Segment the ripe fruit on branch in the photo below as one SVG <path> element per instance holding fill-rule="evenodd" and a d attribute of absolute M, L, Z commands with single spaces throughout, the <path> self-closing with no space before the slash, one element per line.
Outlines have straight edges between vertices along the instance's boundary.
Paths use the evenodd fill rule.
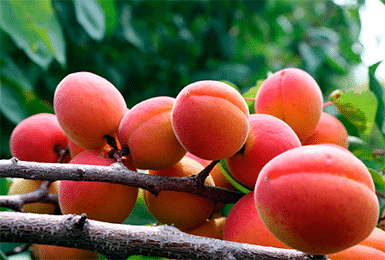
<path fill-rule="evenodd" d="M 8 195 L 12 195 L 21 194 L 32 192 L 39 188 L 44 181 L 38 180 L 29 180 L 21 178 L 17 178 L 19 179 L 14 180 L 10 187 L 9 186 Z M 51 214 L 55 211 L 55 206 L 49 203 L 37 202 L 35 203 L 30 203 L 23 205 L 22 209 L 26 212 L 30 213 L 47 214 Z M 49 189 L 49 194 L 57 194 L 58 192 L 59 180 L 50 184 Z"/>
<path fill-rule="evenodd" d="M 277 72 L 272 75 L 265 80 L 259 90 L 256 97 L 255 108 L 256 113 L 270 114 L 286 122 L 294 131 L 302 142 L 312 135 L 319 121 L 322 108 L 323 98 L 322 93 L 317 83 L 311 75 L 304 71 L 296 68 L 288 68 Z"/>
<path fill-rule="evenodd" d="M 266 246 L 279 248 L 292 249 L 283 243 L 274 236 L 266 227 L 261 220 L 259 215 L 255 206 L 254 196 L 254 192 L 250 192 L 243 196 L 231 209 L 227 217 L 224 229 L 223 236 L 223 240 Z"/>
<path fill-rule="evenodd" d="M 143 169 L 164 169 L 172 166 L 182 159 L 186 152 L 177 139 L 172 128 L 171 121 L 171 111 L 175 101 L 175 98 L 163 96 L 161 97 L 155 97 L 141 102 L 132 107 L 129 112 L 125 115 L 120 124 L 118 131 L 118 138 L 122 146 L 129 148 L 133 163 L 136 168 Z"/>
<path fill-rule="evenodd" d="M 249 118 L 250 130 L 244 146 L 240 151 L 226 160 L 227 165 L 233 178 L 250 189 L 253 190 L 259 174 L 264 165 L 276 156 L 290 149 L 301 146 L 300 140 L 295 133 L 292 128 L 283 121 L 273 116 L 264 114 L 252 114 Z"/>
<path fill-rule="evenodd" d="M 228 158 L 237 152 L 243 145 L 246 139 L 249 129 L 249 125 L 248 121 L 249 113 L 247 105 L 240 93 L 227 84 L 217 81 L 204 80 L 190 84 L 181 90 L 177 97 L 171 114 L 172 122 L 172 126 L 177 138 L 184 148 L 191 153 L 203 159 L 210 160 L 218 160 Z"/>
<path fill-rule="evenodd" d="M 104 78 L 89 72 L 78 72 L 67 75 L 58 85 L 54 94 L 54 109 L 61 127 L 71 140 L 81 147 L 88 149 L 96 149 L 104 147 L 106 143 L 105 135 L 116 136 L 120 121 L 128 110 L 124 98 L 115 86 Z"/>
<path fill-rule="evenodd" d="M 375 193 L 374 183 L 368 170 L 362 162 L 346 149 L 335 145 L 308 145 L 289 150 L 279 155 L 266 164 L 260 173 L 255 188 L 255 201 L 258 212 L 266 227 L 281 241 L 291 247 L 307 253 L 320 255 L 334 253 L 348 248 L 357 244 L 369 236 L 377 224 L 379 213 L 379 203 Z"/>
<path fill-rule="evenodd" d="M 143 195 L 146 205 L 150 213 L 160 222 L 164 224 L 174 224 L 177 228 L 186 229 L 192 228 L 197 226 L 204 222 L 212 213 L 214 209 L 214 204 L 213 200 L 193 194 L 183 192 L 171 191 L 160 191 L 157 197 L 148 191 L 144 190 Z M 176 177 L 184 177 L 197 174 L 205 168 L 202 165 L 194 160 L 186 157 L 184 157 L 180 162 L 169 168 L 161 170 L 149 170 L 149 174 L 161 176 Z M 206 179 L 205 184 L 215 186 L 210 176 Z"/>
<path fill-rule="evenodd" d="M 138 192 L 138 188 L 117 184 L 102 182 L 70 181 L 62 180 L 59 186 L 59 202 L 60 208 L 63 214 L 79 214 L 86 213 L 88 218 L 96 220 L 117 223 L 123 222 L 131 212 L 136 202 Z M 69 162 L 72 164 L 83 164 L 109 166 L 116 161 L 108 157 L 108 150 L 103 149 L 97 150 L 87 150 L 78 154 Z M 131 166 L 129 161 L 123 161 L 124 165 L 131 170 L 136 170 Z"/>
<path fill-rule="evenodd" d="M 327 143 L 331 143 L 339 145 L 347 149 L 349 144 L 348 141 L 348 134 L 346 129 L 344 125 L 335 117 L 327 113 L 323 112 L 322 111 L 319 123 L 316 129 L 312 135 L 307 139 L 303 143 L 303 145 L 318 144 Z"/>
<path fill-rule="evenodd" d="M 56 163 L 59 158 L 58 150 L 66 148 L 68 144 L 68 138 L 61 128 L 55 115 L 47 113 L 39 113 L 41 114 L 36 114 L 29 117 L 20 122 L 14 129 L 10 138 L 10 148 L 12 156 L 16 157 L 21 160 L 39 162 Z M 69 161 L 69 155 L 66 159 Z"/>
<path fill-rule="evenodd" d="M 218 213 L 214 213 L 213 216 L 208 219 L 207 218 L 204 222 L 197 226 L 193 228 L 189 229 L 182 229 L 180 230 L 184 232 L 193 235 L 207 237 L 211 238 L 222 239 L 223 237 L 223 232 L 226 219 L 225 217 Z"/>

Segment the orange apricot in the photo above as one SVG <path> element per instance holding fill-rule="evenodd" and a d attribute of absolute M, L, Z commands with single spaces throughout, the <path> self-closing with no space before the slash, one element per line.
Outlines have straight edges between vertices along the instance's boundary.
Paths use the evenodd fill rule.
<path fill-rule="evenodd" d="M 114 184 L 103 182 L 71 181 L 66 181 L 62 180 L 59 186 L 59 202 L 60 208 L 63 214 L 79 214 L 86 213 L 88 218 L 96 220 L 117 223 L 123 222 L 130 214 L 136 202 L 138 194 L 138 188 L 118 184 Z M 116 161 L 107 156 L 108 151 L 105 149 L 87 150 L 80 153 L 71 160 L 69 164 L 83 164 L 109 166 Z M 132 170 L 136 169 L 128 163 L 124 162 L 125 166 Z"/>
<path fill-rule="evenodd" d="M 231 209 L 226 219 L 223 235 L 223 239 L 229 241 L 252 244 L 271 247 L 290 249 L 290 247 L 286 245 L 276 238 L 266 227 L 262 221 L 259 215 L 255 206 L 254 197 L 254 192 L 250 192 L 243 196 Z"/>
<path fill-rule="evenodd" d="M 88 149 L 96 149 L 104 147 L 106 143 L 105 135 L 115 136 L 121 120 L 127 111 L 127 106 L 123 97 L 113 84 L 99 76 L 89 72 L 78 72 L 67 75 L 58 85 L 54 94 L 54 109 L 61 127 L 71 140 L 81 147 Z"/>
<path fill-rule="evenodd" d="M 253 190 L 259 174 L 264 165 L 276 156 L 290 149 L 302 146 L 299 139 L 291 127 L 282 120 L 270 115 L 264 114 L 252 114 L 249 118 L 250 130 L 245 145 L 241 150 L 231 157 L 226 159 L 227 166 L 233 178 L 250 189 Z"/>
<path fill-rule="evenodd" d="M 381 251 L 385 253 L 385 231 L 381 229 L 376 227 L 368 237 L 359 244 L 364 245 L 372 247 Z"/>
<path fill-rule="evenodd" d="M 384 260 L 385 258 L 385 254 L 384 252 L 369 246 L 359 244 L 354 246 L 336 253 L 327 255 L 328 258 L 332 260 L 370 260 Z"/>
<path fill-rule="evenodd" d="M 38 180 L 29 180 L 21 178 L 16 178 L 10 186 L 8 191 L 8 195 L 14 195 L 27 193 L 32 192 L 39 188 L 44 181 Z M 26 212 L 30 213 L 47 214 L 51 214 L 54 212 L 55 208 L 54 204 L 39 202 L 34 203 L 30 203 L 23 205 L 22 209 Z M 59 181 L 51 183 L 49 189 L 49 193 L 53 194 L 57 194 L 58 192 Z"/>
<path fill-rule="evenodd" d="M 255 108 L 256 113 L 270 114 L 286 122 L 294 131 L 302 142 L 311 136 L 315 130 L 319 121 L 322 109 L 323 98 L 322 93 L 317 83 L 311 75 L 301 69 L 293 68 L 286 68 L 273 74 L 264 81 L 258 92 L 256 97 Z"/>
<path fill-rule="evenodd" d="M 55 163 L 57 162 L 59 158 L 58 149 L 63 149 L 67 147 L 68 143 L 68 138 L 61 128 L 55 115 L 47 113 L 39 113 L 41 114 L 36 114 L 29 117 L 20 122 L 14 129 L 10 138 L 10 148 L 12 156 L 16 157 L 21 160 L 28 161 Z"/>
<path fill-rule="evenodd" d="M 193 228 L 189 229 L 182 229 L 180 230 L 184 232 L 193 235 L 206 237 L 210 238 L 221 239 L 223 238 L 223 232 L 226 219 L 225 217 L 218 213 L 216 213 L 211 217 L 199 225 Z"/>
<path fill-rule="evenodd" d="M 69 259 L 73 260 L 94 259 L 99 259 L 99 254 L 94 252 L 80 249 L 63 247 L 50 245 L 36 244 L 32 244 L 31 249 L 32 253 L 35 259 L 42 260 L 60 260 Z"/>
<path fill-rule="evenodd" d="M 214 204 L 213 200 L 196 195 L 184 192 L 172 191 L 160 191 L 157 197 L 144 189 L 143 195 L 146 205 L 150 213 L 160 222 L 164 224 L 174 224 L 177 228 L 186 229 L 195 227 L 204 222 L 212 213 L 214 208 Z M 184 177 L 197 174 L 205 168 L 202 165 L 194 160 L 186 157 L 184 157 L 176 164 L 170 168 L 159 170 L 149 170 L 149 174 L 161 176 L 176 177 Z M 206 179 L 205 184 L 215 186 L 210 176 Z"/>
<path fill-rule="evenodd" d="M 290 247 L 307 253 L 320 255 L 338 252 L 358 244 L 370 235 L 377 223 L 379 214 L 379 203 L 375 193 L 374 183 L 368 170 L 364 164 L 350 152 L 344 148 L 333 145 L 308 145 L 289 150 L 277 156 L 267 163 L 260 173 L 255 188 L 255 201 L 258 212 L 265 225 L 277 238 Z"/>
<path fill-rule="evenodd" d="M 171 113 L 172 126 L 177 138 L 184 148 L 191 153 L 203 159 L 210 160 L 218 160 L 228 158 L 237 152 L 243 145 L 246 139 L 249 129 L 249 125 L 248 121 L 249 113 L 247 105 L 240 93 L 227 84 L 218 81 L 207 80 L 196 82 L 188 85 L 180 91 L 177 97 Z"/>
<path fill-rule="evenodd" d="M 184 157 L 186 151 L 179 142 L 176 137 L 172 128 L 171 121 L 171 111 L 175 102 L 175 98 L 163 96 L 148 99 L 137 104 L 125 115 L 120 124 L 118 131 L 118 138 L 123 147 L 129 147 L 134 166 L 140 169 L 163 169 L 168 168 L 174 165 Z"/>
<path fill-rule="evenodd" d="M 344 125 L 335 117 L 327 113 L 323 112 L 322 111 L 319 123 L 314 132 L 310 137 L 303 142 L 303 145 L 315 144 L 330 143 L 336 144 L 348 149 L 348 134 L 346 129 Z"/>

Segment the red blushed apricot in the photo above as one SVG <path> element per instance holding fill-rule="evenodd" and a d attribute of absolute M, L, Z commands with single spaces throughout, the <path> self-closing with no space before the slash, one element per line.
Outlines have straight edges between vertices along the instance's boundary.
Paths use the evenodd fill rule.
<path fill-rule="evenodd" d="M 270 114 L 286 122 L 295 132 L 301 141 L 305 140 L 313 134 L 319 121 L 322 108 L 323 98 L 322 93 L 317 83 L 311 75 L 304 71 L 296 68 L 287 68 L 273 74 L 264 81 L 258 92 L 256 97 L 255 108 L 256 113 Z"/>
<path fill-rule="evenodd" d="M 61 181 L 59 187 L 59 202 L 60 208 L 63 214 L 79 214 L 86 213 L 90 219 L 115 223 L 121 223 L 129 216 L 136 202 L 138 194 L 138 188 L 118 184 L 114 184 L 102 182 L 72 181 Z M 69 162 L 72 164 L 83 164 L 108 166 L 115 162 L 115 160 L 107 157 L 107 150 L 102 150 L 87 150 L 78 154 Z M 132 170 L 136 169 L 128 163 L 124 162 L 125 166 Z"/>
<path fill-rule="evenodd" d="M 38 180 L 30 180 L 18 178 L 10 186 L 8 191 L 8 195 L 12 195 L 21 194 L 32 192 L 39 188 L 44 181 Z M 48 214 L 52 214 L 55 209 L 54 204 L 38 202 L 40 203 L 31 203 L 25 204 L 22 208 L 25 212 L 29 213 Z M 57 194 L 58 192 L 59 180 L 50 184 L 49 191 L 50 194 Z"/>
<path fill-rule="evenodd" d="M 88 149 L 96 149 L 104 147 L 106 143 L 105 135 L 115 136 L 121 120 L 127 111 L 127 107 L 124 98 L 114 85 L 105 79 L 92 73 L 86 72 L 78 72 L 67 75 L 58 85 L 54 94 L 54 109 L 61 127 L 71 140 L 81 147 Z"/>
<path fill-rule="evenodd" d="M 242 197 L 231 209 L 227 217 L 224 229 L 223 235 L 223 239 L 229 241 L 259 245 L 279 248 L 292 249 L 283 243 L 274 236 L 265 226 L 260 218 L 255 206 L 254 197 L 254 193 L 250 192 Z"/>
<path fill-rule="evenodd" d="M 80 249 L 55 246 L 51 245 L 34 244 L 31 246 L 31 250 L 34 257 L 39 260 L 58 260 L 69 259 L 73 260 L 94 259 L 99 259 L 99 254 L 94 252 Z"/>
<path fill-rule="evenodd" d="M 193 235 L 206 237 L 218 239 L 222 239 L 223 237 L 223 232 L 226 219 L 225 217 L 218 213 L 215 213 L 211 218 L 207 219 L 202 223 L 196 227 L 189 229 L 186 230 L 182 229 L 183 232 Z"/>
<path fill-rule="evenodd" d="M 323 112 L 322 111 L 319 123 L 315 131 L 307 140 L 303 142 L 303 145 L 330 143 L 339 145 L 345 148 L 348 148 L 348 134 L 346 129 L 342 123 L 335 117 L 327 113 Z"/>
<path fill-rule="evenodd" d="M 332 260 L 370 260 L 381 260 L 385 259 L 385 254 L 384 252 L 379 250 L 372 247 L 367 246 L 359 244 L 339 252 L 333 254 L 327 255 L 328 258 Z"/>
<path fill-rule="evenodd" d="M 20 122 L 14 129 L 10 138 L 10 148 L 12 156 L 16 157 L 21 160 L 28 161 L 55 163 L 58 161 L 59 157 L 57 150 L 61 148 L 63 149 L 67 147 L 68 143 L 68 138 L 61 128 L 55 115 L 47 113 L 41 113 L 29 117 Z M 68 157 L 67 163 L 69 160 L 69 155 Z"/>
<path fill-rule="evenodd" d="M 168 168 L 174 165 L 184 157 L 186 151 L 179 142 L 176 137 L 172 128 L 171 121 L 171 111 L 176 98 L 161 96 L 163 97 L 155 97 L 141 102 L 136 105 L 125 115 L 120 124 L 118 131 L 118 138 L 123 147 L 128 147 L 130 150 L 130 156 L 132 157 L 134 166 L 140 169 L 163 169 Z"/>
<path fill-rule="evenodd" d="M 253 190 L 259 174 L 264 165 L 276 156 L 288 150 L 301 146 L 300 140 L 291 127 L 283 121 L 273 116 L 264 114 L 252 114 L 249 118 L 250 130 L 244 146 L 239 152 L 226 160 L 226 162 L 231 174 L 236 180 L 250 189 Z"/>
<path fill-rule="evenodd" d="M 146 190 L 144 190 L 143 195 L 146 205 L 150 213 L 160 222 L 164 224 L 173 224 L 178 228 L 185 229 L 189 229 L 197 226 L 204 222 L 212 213 L 214 208 L 214 204 L 213 200 L 189 193 L 173 191 L 160 191 L 157 197 Z M 149 174 L 161 176 L 176 177 L 184 177 L 197 174 L 205 168 L 202 165 L 194 160 L 186 157 L 184 157 L 180 162 L 169 168 L 161 170 L 149 170 Z M 206 179 L 205 184 L 215 186 L 210 176 Z"/>
<path fill-rule="evenodd" d="M 255 188 L 255 201 L 258 212 L 263 222 L 274 235 L 284 243 L 291 247 L 304 252 L 317 255 L 330 254 L 349 248 L 359 243 L 369 236 L 377 224 L 379 213 L 379 203 L 375 193 L 374 183 L 368 170 L 364 164 L 350 152 L 344 148 L 331 145 L 309 145 L 289 150 L 279 155 L 266 164 L 260 173 Z"/>
<path fill-rule="evenodd" d="M 228 158 L 237 152 L 243 145 L 246 139 L 249 129 L 249 125 L 248 121 L 249 113 L 247 105 L 240 93 L 227 84 L 217 81 L 205 80 L 207 81 L 200 81 L 190 84 L 181 90 L 177 97 L 171 114 L 172 126 L 177 138 L 184 148 L 191 153 L 203 159 L 210 160 L 218 160 Z"/>

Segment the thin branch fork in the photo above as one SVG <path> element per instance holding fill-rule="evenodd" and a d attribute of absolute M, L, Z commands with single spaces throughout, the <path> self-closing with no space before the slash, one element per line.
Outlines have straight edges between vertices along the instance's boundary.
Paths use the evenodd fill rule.
<path fill-rule="evenodd" d="M 39 180 L 44 180 L 52 182 L 59 180 L 85 181 L 98 182 L 105 182 L 126 185 L 144 189 L 156 195 L 163 190 L 186 192 L 209 198 L 216 202 L 229 203 L 234 203 L 240 199 L 244 194 L 231 191 L 217 187 L 202 184 L 209 171 L 215 166 L 216 161 L 209 165 L 202 173 L 194 176 L 182 177 L 170 177 L 151 175 L 128 170 L 122 163 L 117 162 L 109 166 L 81 165 L 75 164 L 42 163 L 34 162 L 21 161 L 16 158 L 8 159 L 0 160 L 0 177 L 10 177 Z"/>
<path fill-rule="evenodd" d="M 294 260 L 319 259 L 327 260 L 327 256 L 319 256 L 309 255 L 295 250 L 281 249 L 239 243 L 190 235 L 182 232 L 174 227 L 166 225 L 158 226 L 139 226 L 115 224 L 86 219 L 86 215 L 47 215 L 27 213 L 7 212 L 0 212 L 0 241 L 34 243 L 73 247 L 97 252 L 110 259 L 125 259 L 132 255 L 140 255 L 157 256 L 180 259 L 235 259 L 278 260 L 289 259 Z"/>

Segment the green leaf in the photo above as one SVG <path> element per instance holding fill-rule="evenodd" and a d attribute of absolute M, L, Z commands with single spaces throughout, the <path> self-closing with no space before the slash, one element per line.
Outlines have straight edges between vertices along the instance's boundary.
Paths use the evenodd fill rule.
<path fill-rule="evenodd" d="M 256 113 L 255 112 L 255 99 L 259 89 L 263 83 L 265 81 L 263 80 L 258 80 L 255 86 L 250 87 L 244 94 L 242 94 L 243 97 L 248 99 L 250 98 L 254 99 L 254 101 L 246 101 L 247 104 L 249 109 L 250 114 Z"/>
<path fill-rule="evenodd" d="M 0 253 L 0 260 L 8 260 L 8 258 L 1 250 Z"/>
<path fill-rule="evenodd" d="M 379 200 L 380 206 L 380 215 L 381 217 L 382 213 L 385 209 L 385 177 L 381 174 L 378 172 L 374 170 L 369 168 L 369 171 L 373 179 L 376 190 L 377 196 Z"/>
<path fill-rule="evenodd" d="M 24 32 L 28 31 L 29 33 L 34 35 L 35 42 L 32 43 L 32 48 L 40 42 L 43 48 L 47 50 L 61 65 L 65 65 L 66 60 L 65 49 L 65 41 L 62 29 L 57 19 L 50 0 L 31 1 L 13 0 L 10 4 L 14 13 Z"/>
<path fill-rule="evenodd" d="M 138 198 L 134 207 L 134 208 L 127 219 L 122 223 L 124 224 L 137 225 L 146 225 L 156 223 L 158 222 L 148 211 L 144 201 L 143 195 L 143 191 L 141 188 L 139 191 Z"/>
<path fill-rule="evenodd" d="M 363 135 L 368 136 L 371 132 L 375 123 L 375 119 L 378 103 L 377 99 L 374 93 L 368 90 L 361 93 L 354 93 L 353 91 L 349 91 L 344 93 L 340 91 L 338 93 L 336 92 L 331 96 L 330 100 L 337 108 L 342 115 L 350 122 L 357 127 L 358 131 Z"/>
<path fill-rule="evenodd" d="M 133 16 L 132 7 L 127 5 L 123 7 L 121 22 L 122 20 L 122 25 L 125 39 L 134 46 L 143 52 L 147 51 L 146 50 L 146 46 L 144 40 L 144 39 L 140 33 L 135 29 L 133 21 Z"/>
<path fill-rule="evenodd" d="M 236 189 L 245 194 L 250 192 L 251 190 L 246 187 L 235 180 L 232 176 L 228 168 L 225 160 L 222 160 L 217 164 L 219 169 L 220 169 L 223 174 Z"/>
<path fill-rule="evenodd" d="M 105 15 L 106 25 L 106 33 L 108 36 L 112 36 L 118 24 L 118 15 L 117 8 L 115 0 L 97 0 L 97 1 L 101 6 L 103 10 Z"/>
<path fill-rule="evenodd" d="M 33 260 L 33 259 L 30 252 L 29 251 L 26 251 L 19 253 L 8 257 L 8 260 Z"/>
<path fill-rule="evenodd" d="M 53 60 L 53 56 L 38 35 L 32 29 L 28 28 L 28 23 L 23 23 L 19 22 L 18 18 L 16 13 L 14 13 L 13 7 L 10 1 L 0 1 L 0 27 L 10 36 L 17 46 L 19 48 L 23 50 L 30 59 L 44 69 L 47 69 L 49 65 Z M 35 1 L 24 1 L 27 2 L 33 2 L 40 3 Z"/>
<path fill-rule="evenodd" d="M 30 92 L 34 91 L 34 87 L 25 76 L 23 72 L 13 60 L 12 58 L 6 55 L 5 55 L 1 58 L 4 62 L 5 63 L 0 66 L 0 75 L 2 76 L 2 80 L 6 80 L 8 82 L 13 82 L 11 83 L 16 84 L 24 91 L 30 91 Z"/>
<path fill-rule="evenodd" d="M 17 124 L 27 117 L 31 115 L 25 106 L 24 98 L 19 91 L 12 87 L 6 84 L 1 84 L 1 99 L 0 110 L 6 118 L 16 125 Z"/>
<path fill-rule="evenodd" d="M 384 88 L 377 80 L 375 76 L 375 73 L 377 69 L 381 62 L 379 62 L 369 67 L 369 89 L 376 95 L 378 102 L 378 107 L 376 115 L 376 122 L 378 125 L 380 129 L 384 127 L 385 127 L 385 93 Z"/>
<path fill-rule="evenodd" d="M 105 14 L 102 8 L 99 3 L 94 0 L 74 0 L 76 17 L 78 22 L 81 24 L 90 37 L 97 41 L 101 41 L 105 37 L 106 31 L 106 21 Z"/>

